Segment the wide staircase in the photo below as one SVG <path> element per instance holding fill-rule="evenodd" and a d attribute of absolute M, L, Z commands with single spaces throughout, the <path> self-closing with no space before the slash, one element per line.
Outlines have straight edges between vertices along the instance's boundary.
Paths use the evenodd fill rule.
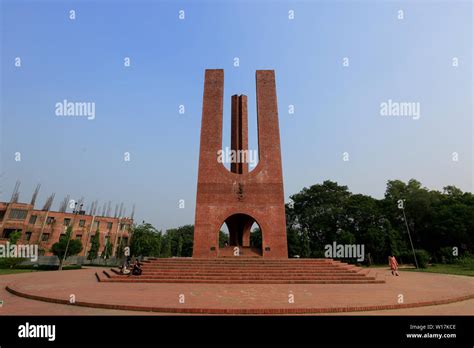
<path fill-rule="evenodd" d="M 222 257 L 224 258 L 210 259 L 174 258 L 164 259 L 152 259 L 142 262 L 143 273 L 139 276 L 119 274 L 118 269 L 96 273 L 97 279 L 104 282 L 136 282 L 159 283 L 211 283 L 230 284 L 237 283 L 260 284 L 355 284 L 384 283 L 385 281 L 372 271 L 330 259 L 297 259 L 271 260 L 260 258 L 232 258 Z"/>

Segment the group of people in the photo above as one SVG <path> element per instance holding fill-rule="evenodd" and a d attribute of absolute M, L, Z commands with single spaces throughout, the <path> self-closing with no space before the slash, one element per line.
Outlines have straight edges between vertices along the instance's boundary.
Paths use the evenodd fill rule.
<path fill-rule="evenodd" d="M 132 258 L 128 255 L 124 263 L 120 268 L 120 272 L 125 275 L 141 275 L 142 273 L 142 266 L 138 259 L 135 259 L 135 260 L 132 265 Z"/>

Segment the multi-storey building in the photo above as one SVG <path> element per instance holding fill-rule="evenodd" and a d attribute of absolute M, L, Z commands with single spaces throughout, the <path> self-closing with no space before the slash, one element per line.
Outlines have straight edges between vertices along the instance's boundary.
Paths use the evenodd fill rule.
<path fill-rule="evenodd" d="M 65 234 L 68 226 L 72 226 L 72 238 L 81 240 L 83 248 L 79 256 L 87 256 L 91 246 L 91 241 L 97 230 L 100 232 L 100 246 L 99 251 L 102 252 L 108 239 L 113 245 L 112 255 L 114 256 L 121 241 L 127 244 L 130 236 L 133 219 L 125 217 L 114 217 L 91 215 L 86 215 L 86 211 L 68 212 L 61 212 L 35 209 L 33 204 L 10 202 L 12 203 L 0 202 L 0 243 L 4 244 L 9 238 L 10 234 L 16 231 L 21 231 L 21 237 L 18 243 L 25 244 L 38 244 L 40 253 L 47 256 L 52 254 L 50 250 L 53 244 L 59 241 L 60 237 Z"/>

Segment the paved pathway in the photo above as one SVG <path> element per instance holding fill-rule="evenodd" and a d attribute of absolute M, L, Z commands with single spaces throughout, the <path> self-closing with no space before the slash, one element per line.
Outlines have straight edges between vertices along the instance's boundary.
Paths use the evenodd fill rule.
<path fill-rule="evenodd" d="M 403 295 L 404 304 L 413 304 L 432 301 L 447 300 L 464 296 L 474 296 L 474 278 L 459 276 L 409 272 L 402 272 L 401 277 L 392 277 L 387 270 L 380 270 L 386 278 L 387 284 L 363 284 L 359 285 L 323 284 L 270 285 L 266 284 L 226 284 L 222 285 L 208 284 L 154 284 L 136 283 L 132 284 L 114 283 L 98 283 L 94 275 L 98 268 L 58 272 L 40 272 L 0 276 L 0 298 L 4 303 L 0 310 L 0 314 L 21 315 L 132 315 L 160 314 L 155 313 L 83 307 L 51 303 L 27 299 L 13 295 L 4 289 L 8 285 L 13 289 L 27 294 L 47 297 L 69 301 L 70 295 L 75 295 L 76 301 L 113 305 L 142 306 L 166 308 L 247 309 L 266 309 L 321 308 L 330 309 L 348 307 L 391 306 L 398 304 L 399 295 Z M 437 306 L 345 313 L 351 315 L 474 315 L 474 299 Z M 294 303 L 289 303 L 289 295 L 294 295 Z M 184 295 L 184 303 L 180 303 L 180 295 Z"/>

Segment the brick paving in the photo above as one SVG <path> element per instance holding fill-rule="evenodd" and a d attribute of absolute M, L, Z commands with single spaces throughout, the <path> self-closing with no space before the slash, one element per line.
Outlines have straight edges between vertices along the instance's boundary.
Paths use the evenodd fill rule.
<path fill-rule="evenodd" d="M 419 315 L 424 313 L 433 314 L 474 315 L 474 277 L 408 272 L 402 272 L 400 277 L 391 276 L 389 270 L 376 270 L 387 280 L 385 284 L 212 284 L 151 283 L 105 283 L 96 281 L 95 273 L 103 270 L 96 268 L 80 270 L 57 272 L 42 272 L 0 276 L 1 298 L 4 302 L 0 310 L 0 314 L 8 315 L 44 314 L 42 315 L 151 314 L 135 310 L 157 311 L 152 314 L 166 313 L 203 314 L 309 314 L 328 313 L 365 315 L 366 314 L 396 314 Z M 19 295 L 31 297 L 39 296 L 43 301 L 37 301 L 14 295 L 4 290 L 6 286 Z M 45 300 L 61 303 L 68 303 L 71 294 L 75 295 L 77 305 L 68 305 L 43 302 Z M 403 295 L 404 303 L 398 304 L 399 295 Z M 289 295 L 294 295 L 294 303 L 289 303 Z M 184 303 L 180 303 L 180 295 L 184 295 Z M 438 306 L 420 307 L 434 304 L 442 304 Z M 465 302 L 443 304 L 461 300 Z"/>

